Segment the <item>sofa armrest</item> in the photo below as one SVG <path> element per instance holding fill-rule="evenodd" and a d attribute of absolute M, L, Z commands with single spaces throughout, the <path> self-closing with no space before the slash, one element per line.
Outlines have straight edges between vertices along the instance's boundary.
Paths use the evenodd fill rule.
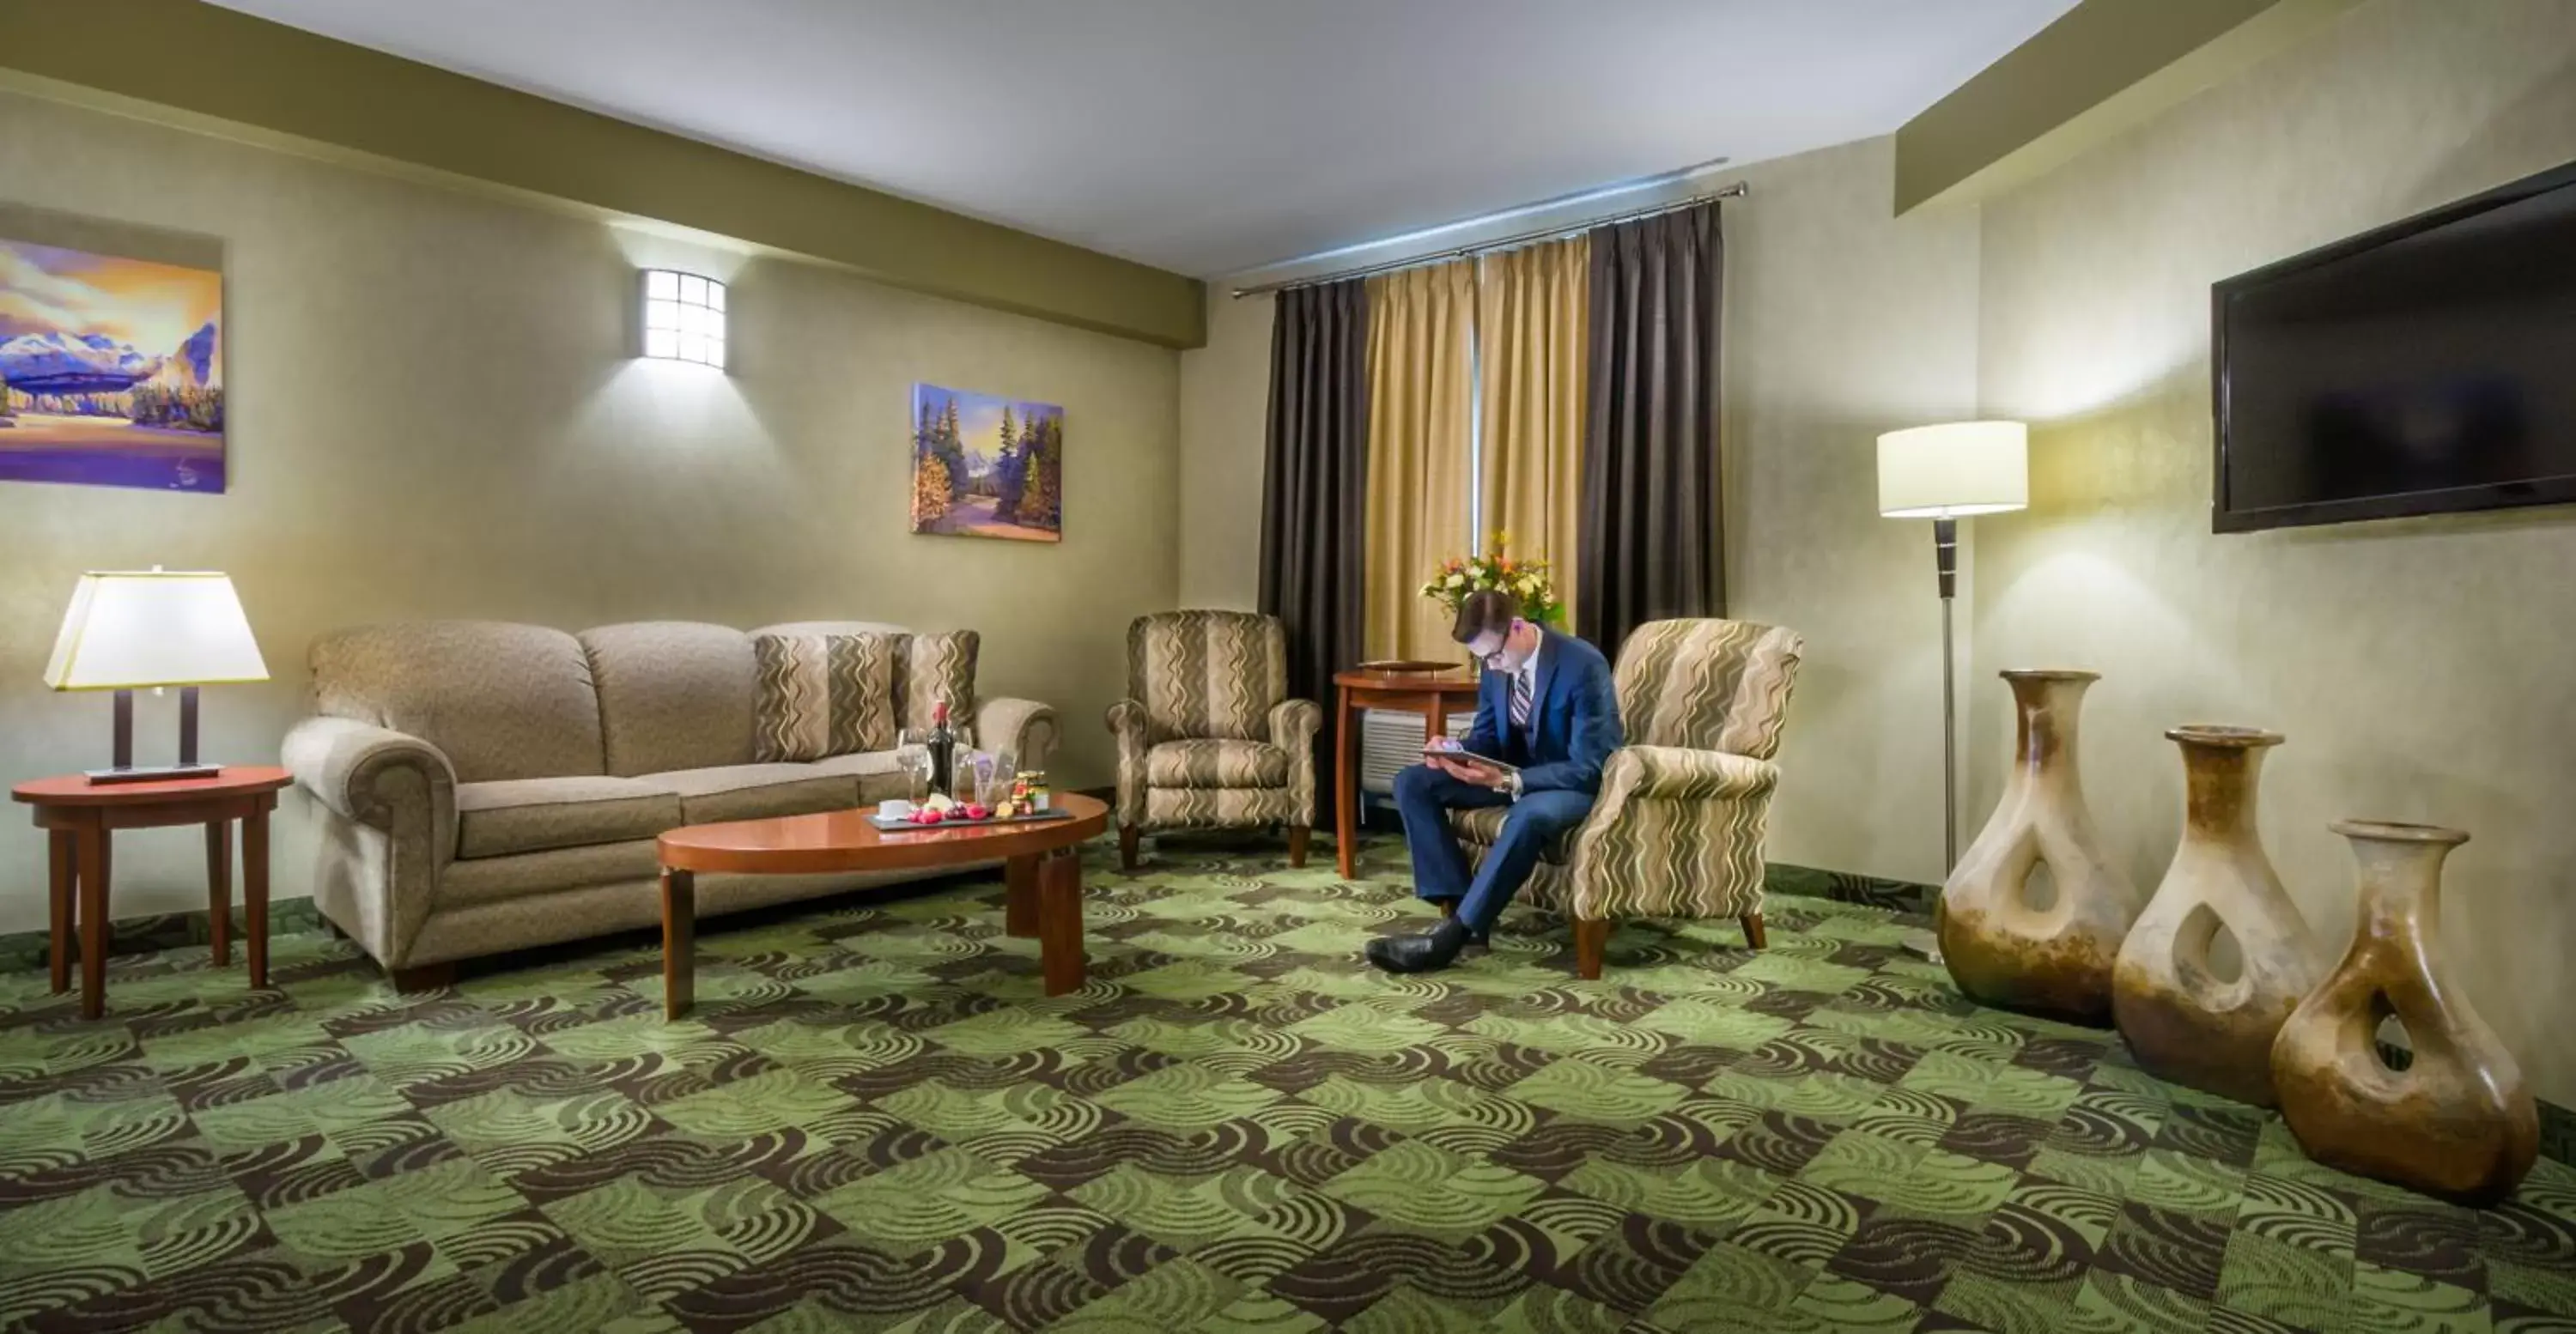
<path fill-rule="evenodd" d="M 1735 917 L 1760 911 L 1768 801 L 1780 771 L 1770 762 L 1718 751 L 1641 745 L 1621 748 L 1603 767 L 1603 785 L 1593 811 L 1577 834 L 1573 852 L 1570 909 L 1579 918 L 1600 920 L 1618 917 L 1699 918 Z"/>
<path fill-rule="evenodd" d="M 1271 743 L 1287 753 L 1289 776 L 1291 824 L 1311 827 L 1315 821 L 1315 782 L 1314 741 L 1322 725 L 1323 711 L 1318 704 L 1311 700 L 1288 699 L 1273 707 L 1268 718 Z"/>
<path fill-rule="evenodd" d="M 1105 724 L 1115 737 L 1117 746 L 1117 801 L 1115 815 L 1120 824 L 1131 827 L 1141 826 L 1144 821 L 1146 754 L 1150 747 L 1150 725 L 1148 712 L 1142 703 L 1133 699 L 1123 699 L 1110 706 L 1103 716 Z"/>
<path fill-rule="evenodd" d="M 1022 770 L 1044 770 L 1058 742 L 1058 723 L 1052 707 L 1035 701 L 1009 697 L 989 697 L 978 700 L 973 721 L 975 736 L 982 750 L 1011 750 Z"/>
<path fill-rule="evenodd" d="M 350 719 L 312 716 L 290 730 L 281 747 L 284 764 L 303 789 L 337 820 L 325 820 L 323 859 L 316 872 L 314 896 L 318 904 L 374 957 L 390 969 L 407 963 L 411 942 L 427 919 L 439 878 L 458 846 L 454 769 L 442 752 L 422 739 Z"/>

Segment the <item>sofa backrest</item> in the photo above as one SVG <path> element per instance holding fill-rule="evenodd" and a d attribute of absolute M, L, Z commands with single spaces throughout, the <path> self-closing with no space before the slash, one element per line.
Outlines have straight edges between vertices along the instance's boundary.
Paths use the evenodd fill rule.
<path fill-rule="evenodd" d="M 1232 611 L 1188 610 L 1145 615 L 1132 622 L 1127 642 L 1129 696 L 1145 705 L 1150 740 L 1189 739 L 1267 740 L 1269 712 L 1286 697 L 1284 628 L 1275 617 Z"/>
<path fill-rule="evenodd" d="M 605 773 L 600 706 L 581 641 L 562 631 L 530 625 L 483 621 L 422 621 L 358 627 L 317 638 L 309 654 L 316 708 L 325 715 L 349 718 L 423 738 L 444 753 L 463 782 Z"/>
<path fill-rule="evenodd" d="M 1803 642 L 1795 632 L 1767 625 L 1711 618 L 1662 620 L 1639 625 L 1622 646 L 1614 672 L 1623 728 L 1628 743 L 1715 750 L 1768 761 L 1776 754 Z"/>
<path fill-rule="evenodd" d="M 757 673 L 751 634 L 729 627 L 704 623 L 663 621 L 610 625 L 582 631 L 577 637 L 586 655 L 596 690 L 605 750 L 605 773 L 620 777 L 753 762 Z"/>

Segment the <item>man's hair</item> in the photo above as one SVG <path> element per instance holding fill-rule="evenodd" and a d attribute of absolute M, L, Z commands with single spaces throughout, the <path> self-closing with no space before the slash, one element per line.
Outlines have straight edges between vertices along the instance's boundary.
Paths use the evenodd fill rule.
<path fill-rule="evenodd" d="M 1468 644 L 1484 634 L 1507 634 L 1518 613 L 1518 605 L 1515 599 L 1501 590 L 1487 589 L 1468 594 L 1461 602 L 1453 628 L 1453 639 L 1460 644 Z"/>

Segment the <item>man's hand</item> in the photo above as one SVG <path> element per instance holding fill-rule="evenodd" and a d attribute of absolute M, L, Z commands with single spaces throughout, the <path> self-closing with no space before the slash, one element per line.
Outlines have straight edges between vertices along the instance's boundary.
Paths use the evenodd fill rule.
<path fill-rule="evenodd" d="M 1507 786 L 1508 778 L 1502 771 L 1482 766 L 1454 761 L 1440 755 L 1426 755 L 1424 762 L 1443 774 L 1462 782 L 1492 789 L 1499 789 Z"/>

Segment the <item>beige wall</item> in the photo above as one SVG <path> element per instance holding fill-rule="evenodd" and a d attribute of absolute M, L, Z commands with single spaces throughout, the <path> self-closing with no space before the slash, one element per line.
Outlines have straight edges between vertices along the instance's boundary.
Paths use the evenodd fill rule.
<path fill-rule="evenodd" d="M 105 762 L 107 698 L 47 694 L 37 682 L 67 595 L 81 569 L 162 564 L 233 572 L 276 680 L 208 692 L 206 749 L 217 758 L 266 761 L 303 704 L 305 646 L 321 631 L 370 620 L 436 616 L 517 618 L 566 627 L 674 616 L 749 625 L 793 617 L 855 616 L 983 631 L 982 688 L 1050 700 L 1066 718 L 1059 780 L 1084 787 L 1112 780 L 1113 754 L 1097 719 L 1123 689 L 1123 631 L 1131 616 L 1176 604 L 1178 354 L 1161 348 L 875 286 L 832 270 L 717 252 L 544 211 L 39 101 L 0 95 L 0 193 L 7 203 L 213 235 L 225 241 L 232 491 L 220 497 L 13 483 L 0 487 L 0 763 L 12 779 Z M 1056 402 L 1067 409 L 1066 538 L 1058 547 L 908 534 L 906 431 L 914 379 Z M 732 279 L 733 370 L 728 376 L 628 356 L 637 263 L 703 264 Z M 202 907 L 201 842 L 179 830 L 119 839 L 117 914 Z M 0 824 L 0 931 L 42 925 L 42 845 L 21 818 Z M 288 804 L 275 861 L 280 895 L 303 894 L 312 846 L 300 797 Z M 142 756 L 167 755 L 176 706 L 146 698 L 138 711 Z"/>
<path fill-rule="evenodd" d="M 1274 299 L 1268 295 L 1235 300 L 1224 283 L 1209 283 L 1206 346 L 1180 354 L 1181 494 L 1179 597 L 1185 607 L 1256 610 L 1259 593 L 1259 551 L 1266 458 L 1267 403 Z"/>
<path fill-rule="evenodd" d="M 2519 1054 L 2542 1097 L 2576 1104 L 2576 1048 L 2563 1029 L 2576 997 L 2566 964 L 2576 920 L 2566 882 L 2576 847 L 2576 703 L 2568 668 L 2576 605 L 2576 513 L 2567 507 L 2221 536 L 2211 534 L 2210 282 L 2576 157 L 2576 4 L 2563 0 L 2373 0 L 2309 43 L 2034 184 L 1985 204 L 1980 378 L 1985 409 L 2033 421 L 2033 509 L 1981 522 L 1977 656 L 1978 810 L 1995 799 L 2010 722 L 1996 667 L 2078 665 L 2105 673 L 2088 700 L 2083 755 L 2090 799 L 2118 863 L 2145 886 L 2160 878 L 2182 814 L 2180 767 L 2162 729 L 2185 721 L 2262 724 L 2290 738 L 2267 764 L 2261 828 L 2284 879 L 2324 936 L 2340 945 L 2353 924 L 2351 859 L 2326 822 L 2349 815 L 2456 824 L 2474 835 L 2452 860 L 2442 927 L 2465 993 Z"/>

